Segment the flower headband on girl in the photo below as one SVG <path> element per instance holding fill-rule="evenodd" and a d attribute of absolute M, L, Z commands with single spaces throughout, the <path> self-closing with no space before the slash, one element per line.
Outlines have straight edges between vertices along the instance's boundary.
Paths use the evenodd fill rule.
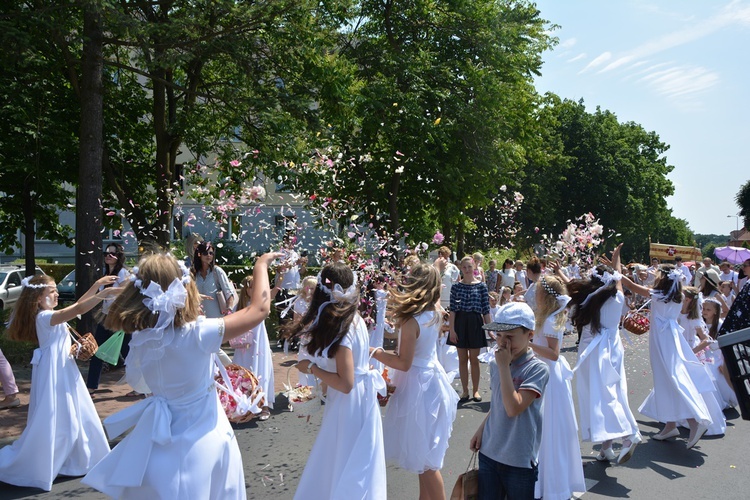
<path fill-rule="evenodd" d="M 22 279 L 21 284 L 22 288 L 31 288 L 38 289 L 50 287 L 55 289 L 56 285 L 50 283 L 38 284 L 31 284 L 30 281 L 33 276 L 29 276 L 31 277 L 26 277 Z"/>
<path fill-rule="evenodd" d="M 177 262 L 182 272 L 182 278 L 175 278 L 169 286 L 166 292 L 162 290 L 161 286 L 157 282 L 152 280 L 144 290 L 142 279 L 138 278 L 137 274 L 139 270 L 138 267 L 134 267 L 130 276 L 130 280 L 134 282 L 134 286 L 140 290 L 140 293 L 146 297 L 143 301 L 144 305 L 154 314 L 159 313 L 159 317 L 153 329 L 162 329 L 172 324 L 177 311 L 185 307 L 187 296 L 187 289 L 184 287 L 190 282 L 191 278 L 190 272 L 181 260 Z"/>
<path fill-rule="evenodd" d="M 613 282 L 618 282 L 622 279 L 622 275 L 619 272 L 615 271 L 612 274 L 607 271 L 601 274 L 598 273 L 596 269 L 593 269 L 590 275 L 591 279 L 595 278 L 603 283 L 603 285 L 588 295 L 585 300 L 581 303 L 580 307 L 583 308 L 587 305 L 592 297 L 603 290 L 608 285 Z"/>
<path fill-rule="evenodd" d="M 344 303 L 355 304 L 359 299 L 359 288 L 357 282 L 357 277 L 355 273 L 353 283 L 345 290 L 337 282 L 332 289 L 322 282 L 321 274 L 318 274 L 317 279 L 317 286 L 330 297 L 330 300 L 324 302 L 320 305 L 315 318 L 310 327 L 311 328 L 316 326 L 323 309 L 328 305 L 334 303 Z"/>

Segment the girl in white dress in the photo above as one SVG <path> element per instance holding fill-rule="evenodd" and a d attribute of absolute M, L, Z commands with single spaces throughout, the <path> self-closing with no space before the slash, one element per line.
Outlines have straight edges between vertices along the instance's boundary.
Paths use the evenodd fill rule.
<path fill-rule="evenodd" d="M 373 358 L 393 369 L 391 378 L 397 389 L 389 400 L 384 421 L 385 434 L 384 438 L 386 459 L 397 462 L 404 469 L 419 475 L 419 498 L 437 500 L 445 498 L 443 480 L 440 472 L 456 415 L 458 397 L 437 357 L 437 341 L 441 324 L 441 316 L 437 309 L 439 303 L 441 283 L 438 271 L 432 266 L 420 263 L 412 268 L 409 278 L 392 289 L 389 309 L 398 331 L 398 350 L 396 354 L 387 353 L 380 347 L 371 349 Z"/>
<path fill-rule="evenodd" d="M 259 257 L 255 263 L 253 295 L 250 306 L 223 318 L 200 317 L 200 295 L 186 267 L 168 254 L 150 254 L 141 260 L 133 278 L 110 308 L 104 327 L 132 333 L 131 347 L 126 362 L 126 376 L 129 384 L 135 388 L 144 387 L 153 395 L 107 418 L 104 423 L 112 439 L 132 428 L 131 432 L 102 460 L 89 473 L 82 482 L 114 498 L 155 499 L 197 498 L 222 500 L 247 498 L 241 455 L 233 430 L 220 404 L 214 380 L 215 355 L 222 343 L 241 335 L 265 320 L 270 310 L 270 291 L 268 279 L 268 263 L 281 254 L 271 253 Z M 244 411 L 261 411 L 249 401 L 237 401 Z"/>
<path fill-rule="evenodd" d="M 293 333 L 310 332 L 310 342 L 299 347 L 307 349 L 315 361 L 301 360 L 296 366 L 302 372 L 314 375 L 327 385 L 327 398 L 321 426 L 295 494 L 296 499 L 327 499 L 338 500 L 361 499 L 384 499 L 387 495 L 382 424 L 377 394 L 386 395 L 385 381 L 380 373 L 369 368 L 369 337 L 364 320 L 357 313 L 360 291 L 350 268 L 343 261 L 326 264 L 322 270 L 307 314 L 292 326 Z"/>
<path fill-rule="evenodd" d="M 273 409 L 275 400 L 273 357 L 267 332 L 264 321 L 239 337 L 231 339 L 229 343 L 235 349 L 233 359 L 234 363 L 249 369 L 258 377 L 259 383 L 263 390 L 266 404 L 259 415 L 259 420 L 264 421 L 270 417 L 270 409 Z M 252 297 L 254 280 L 253 276 L 246 276 L 243 280 L 240 292 L 238 308 L 243 309 L 249 306 Z"/>
<path fill-rule="evenodd" d="M 536 302 L 537 306 L 536 327 L 530 346 L 535 353 L 549 365 L 549 381 L 544 394 L 543 406 L 544 418 L 542 428 L 542 436 L 539 451 L 538 476 L 535 489 L 535 497 L 547 500 L 566 500 L 572 497 L 574 492 L 582 492 L 586 490 L 578 434 L 578 428 L 572 396 L 571 382 L 573 373 L 564 356 L 559 355 L 567 318 L 566 307 L 570 300 L 564 282 L 555 276 L 542 276 L 537 283 Z"/>
<path fill-rule="evenodd" d="M 373 297 L 375 304 L 375 321 L 369 329 L 370 337 L 370 348 L 378 348 L 383 346 L 386 320 L 387 300 L 388 294 L 385 289 L 385 278 L 383 275 L 372 278 L 371 290 L 368 291 Z M 374 369 L 383 372 L 383 363 L 373 359 L 371 363 Z"/>
<path fill-rule="evenodd" d="M 312 299 L 313 293 L 317 285 L 317 277 L 310 276 L 305 278 L 302 282 L 300 291 L 293 303 L 293 317 L 295 324 L 299 322 L 304 317 L 308 310 Z M 299 372 L 299 382 L 301 386 L 315 386 L 316 381 L 315 376 L 305 373 Z M 312 357 L 308 354 L 306 349 L 298 349 L 297 357 L 298 361 L 305 359 L 312 360 Z M 305 344 L 309 341 L 309 337 L 302 333 L 300 343 Z"/>
<path fill-rule="evenodd" d="M 649 343 L 649 351 L 654 387 L 639 409 L 642 414 L 665 424 L 663 430 L 652 437 L 656 440 L 663 440 L 680 435 L 676 426 L 678 421 L 687 420 L 690 430 L 687 448 L 692 448 L 704 434 L 712 422 L 703 394 L 712 392 L 713 385 L 707 376 L 704 367 L 697 358 L 688 344 L 677 321 L 681 309 L 682 295 L 681 274 L 672 265 L 664 264 L 659 267 L 653 289 L 638 285 L 623 277 L 623 284 L 634 292 L 651 298 L 651 309 Z"/>
<path fill-rule="evenodd" d="M 113 284 L 118 276 L 106 276 L 98 280 L 75 304 L 57 311 L 58 295 L 54 280 L 47 275 L 23 279 L 23 288 L 15 308 L 8 331 L 10 339 L 38 343 L 32 358 L 32 377 L 27 425 L 20 437 L 13 444 L 0 449 L 0 481 L 19 486 L 33 487 L 50 491 L 54 480 L 58 475 L 83 476 L 110 451 L 108 442 L 95 408 L 74 358 L 70 355 L 71 341 L 66 322 L 89 311 L 103 299 L 114 296 L 122 290 L 108 287 L 97 294 L 98 287 Z"/>
<path fill-rule="evenodd" d="M 678 323 L 683 329 L 683 335 L 699 361 L 703 364 L 705 369 L 702 377 L 708 377 L 712 382 L 714 389 L 710 394 L 706 393 L 703 394 L 712 422 L 705 434 L 709 436 L 722 435 L 726 430 L 726 419 L 722 411 L 721 396 L 716 379 L 710 368 L 711 363 L 707 363 L 706 353 L 710 351 L 706 348 L 711 344 L 712 340 L 705 332 L 705 325 L 700 313 L 702 306 L 702 296 L 695 287 L 685 286 L 683 290 L 683 299 L 681 311 L 678 317 Z M 678 425 L 688 427 L 686 421 L 680 421 Z"/>
<path fill-rule="evenodd" d="M 622 447 L 616 463 L 623 463 L 630 459 L 636 446 L 642 441 L 635 418 L 629 406 L 626 376 L 624 362 L 624 352 L 619 331 L 619 324 L 625 298 L 620 283 L 621 275 L 608 266 L 599 264 L 592 273 L 590 279 L 573 280 L 567 284 L 572 306 L 571 319 L 574 326 L 581 334 L 578 350 L 579 357 L 574 371 L 577 375 L 576 383 L 580 413 L 579 424 L 583 441 L 602 442 L 597 461 L 614 461 L 616 457 L 612 448 L 613 439 L 622 438 Z M 613 263 L 619 264 L 619 246 L 612 255 Z"/>
<path fill-rule="evenodd" d="M 722 352 L 716 340 L 723 321 L 720 317 L 721 311 L 721 303 L 710 298 L 704 301 L 702 305 L 702 317 L 707 329 L 707 333 L 711 341 L 708 348 L 705 352 L 705 362 L 709 368 L 713 375 L 720 395 L 719 401 L 723 408 L 734 407 L 738 407 L 738 401 L 729 377 Z"/>

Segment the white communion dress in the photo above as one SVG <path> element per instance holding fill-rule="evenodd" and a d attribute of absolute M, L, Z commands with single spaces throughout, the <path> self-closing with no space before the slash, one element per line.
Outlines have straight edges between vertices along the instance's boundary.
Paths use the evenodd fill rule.
<path fill-rule="evenodd" d="M 339 345 L 339 349 L 351 349 L 354 362 L 354 386 L 347 395 L 329 386 L 320 430 L 309 456 L 294 497 L 299 500 L 316 499 L 343 500 L 384 499 L 387 495 L 385 459 L 383 449 L 383 428 L 377 394 L 386 395 L 385 381 L 380 373 L 369 368 L 369 336 L 364 320 L 357 314 Z M 336 360 L 327 357 L 328 347 L 312 359 L 321 369 L 331 372 L 336 372 Z"/>
<path fill-rule="evenodd" d="M 406 470 L 419 474 L 427 470 L 441 470 L 457 410 L 458 396 L 437 356 L 437 342 L 441 321 L 435 312 L 427 311 L 414 317 L 419 325 L 419 335 L 416 341 L 414 358 L 408 371 L 391 370 L 391 379 L 396 388 L 388 403 L 384 420 L 384 440 L 386 460 L 393 461 Z"/>
<path fill-rule="evenodd" d="M 71 340 L 65 323 L 53 326 L 50 323 L 54 310 L 40 311 L 36 318 L 36 328 L 39 347 L 34 350 L 32 358 L 32 376 L 27 424 L 22 434 L 13 444 L 0 449 L 0 481 L 19 486 L 34 487 L 50 491 L 54 480 L 60 474 L 68 476 L 83 476 L 110 451 L 102 425 L 74 358 L 70 354 Z"/>
<path fill-rule="evenodd" d="M 213 377 L 214 369 L 213 354 L 219 350 L 223 338 L 224 320 L 199 317 L 197 321 L 189 323 L 180 328 L 150 329 L 134 332 L 126 362 L 128 383 L 135 388 L 144 388 L 144 382 L 153 395 L 107 418 L 104 423 L 112 439 L 132 428 L 130 432 L 81 482 L 115 498 L 150 499 L 245 499 L 246 493 L 242 460 L 234 432 L 220 404 Z"/>
<path fill-rule="evenodd" d="M 619 322 L 625 297 L 619 290 L 614 296 L 605 301 L 600 310 L 601 331 L 593 334 L 590 323 L 584 327 L 578 349 L 579 356 L 575 371 L 580 414 L 579 424 L 582 440 L 596 443 L 632 435 L 638 432 L 637 423 L 628 403 L 627 383 L 624 364 L 624 352 L 619 331 Z"/>
<path fill-rule="evenodd" d="M 250 370 L 257 377 L 265 395 L 266 406 L 273 409 L 275 398 L 273 362 L 272 353 L 265 322 L 261 322 L 258 326 L 238 338 L 233 339 L 230 343 L 235 349 L 233 362 Z"/>
<path fill-rule="evenodd" d="M 535 497 L 547 500 L 566 500 L 572 497 L 574 492 L 582 492 L 586 490 L 581 457 L 581 451 L 578 439 L 578 428 L 572 396 L 571 382 L 573 373 L 565 357 L 561 353 L 556 361 L 537 355 L 549 365 L 549 380 L 543 395 L 543 411 L 542 436 L 539 450 L 538 479 L 536 483 Z M 556 339 L 561 347 L 563 342 L 564 326 L 558 330 L 555 326 L 555 316 L 550 316 L 545 322 L 541 332 L 535 333 L 532 342 L 549 348 L 548 339 Z"/>

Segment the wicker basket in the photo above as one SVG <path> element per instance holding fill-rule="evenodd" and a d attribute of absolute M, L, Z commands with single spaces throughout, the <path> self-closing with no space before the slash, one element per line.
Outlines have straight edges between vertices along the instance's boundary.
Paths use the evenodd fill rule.
<path fill-rule="evenodd" d="M 81 335 L 73 328 L 68 325 L 68 328 L 73 340 L 70 350 L 71 356 L 80 361 L 87 361 L 91 359 L 98 350 L 98 344 L 94 337 L 91 333 L 88 333 Z"/>
<path fill-rule="evenodd" d="M 650 319 L 645 315 L 636 311 L 629 311 L 627 314 L 623 322 L 623 327 L 628 331 L 636 335 L 641 335 L 647 333 L 650 328 Z"/>
<path fill-rule="evenodd" d="M 232 379 L 232 374 L 236 374 L 250 382 L 250 387 L 246 388 L 232 385 L 236 392 L 244 394 L 248 397 L 252 397 L 256 393 L 259 388 L 259 379 L 253 374 L 251 370 L 236 364 L 230 364 L 224 367 Z M 259 415 L 249 412 L 243 415 L 231 415 L 229 410 L 225 407 L 225 412 L 230 422 L 236 424 L 246 423 Z M 265 394 L 258 403 L 259 408 L 266 406 Z M 216 382 L 220 384 L 225 384 L 221 374 L 215 377 Z"/>

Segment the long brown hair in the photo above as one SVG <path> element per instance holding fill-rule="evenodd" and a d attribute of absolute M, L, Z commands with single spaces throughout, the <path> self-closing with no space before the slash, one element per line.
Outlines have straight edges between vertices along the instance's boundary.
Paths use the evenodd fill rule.
<path fill-rule="evenodd" d="M 429 310 L 437 311 L 437 304 L 440 298 L 441 284 L 440 275 L 434 266 L 426 264 L 420 262 L 412 267 L 410 274 L 397 282 L 398 286 L 390 288 L 390 295 L 387 307 L 396 326 L 400 326 L 412 317 Z"/>
<path fill-rule="evenodd" d="M 47 285 L 42 287 L 27 286 L 23 288 L 14 308 L 7 331 L 10 339 L 17 341 L 32 342 L 38 344 L 38 340 L 36 328 L 36 317 L 40 310 L 39 301 L 49 287 L 54 286 L 55 282 L 50 276 L 44 275 L 31 277 L 28 284 L 33 285 Z"/>
<path fill-rule="evenodd" d="M 104 327 L 113 331 L 122 330 L 128 333 L 153 327 L 158 319 L 160 313 L 153 313 L 143 302 L 144 296 L 131 280 L 126 282 L 125 288 L 112 304 L 104 322 Z M 166 291 L 175 278 L 182 279 L 183 275 L 180 266 L 171 254 L 155 253 L 143 257 L 139 263 L 136 278 L 142 281 L 141 287 L 145 290 L 152 281 L 160 285 L 162 290 Z M 191 279 L 185 287 L 187 291 L 186 306 L 176 312 L 174 319 L 174 327 L 180 327 L 196 319 L 200 313 L 200 295 L 194 283 Z"/>
<path fill-rule="evenodd" d="M 334 357 L 343 338 L 357 313 L 359 298 L 353 302 L 340 302 L 330 303 L 321 310 L 317 324 L 312 325 L 318 315 L 318 310 L 323 303 L 330 301 L 331 297 L 321 286 L 316 286 L 307 313 L 298 321 L 291 324 L 289 331 L 293 336 L 303 332 L 309 334 L 310 338 L 307 349 L 311 355 L 316 355 L 329 346 L 328 358 Z M 342 262 L 332 262 L 323 267 L 320 274 L 320 282 L 332 290 L 337 283 L 345 290 L 354 283 L 354 275 L 348 265 Z"/>
<path fill-rule="evenodd" d="M 587 325 L 591 324 L 591 330 L 593 334 L 599 333 L 601 329 L 600 311 L 604 303 L 610 298 L 615 296 L 617 292 L 616 283 L 614 280 L 606 285 L 597 276 L 593 276 L 589 279 L 580 279 L 572 280 L 567 284 L 567 288 L 571 297 L 571 311 L 570 318 L 574 326 L 580 331 Z M 611 267 L 605 265 L 600 265 L 596 267 L 597 273 L 602 276 L 605 271 L 613 275 L 614 271 Z M 593 292 L 597 292 L 589 301 L 584 308 L 581 305 Z M 600 288 L 605 288 L 598 292 Z"/>
<path fill-rule="evenodd" d="M 690 303 L 686 304 L 687 308 L 686 314 L 687 318 L 692 320 L 699 318 L 699 305 L 698 300 L 699 292 L 697 288 L 691 286 L 683 287 L 683 293 L 686 299 L 690 299 Z"/>
<path fill-rule="evenodd" d="M 674 280 L 668 276 L 675 268 L 675 266 L 670 264 L 661 264 L 658 269 L 660 273 L 657 277 L 653 287 L 653 290 L 660 293 L 664 302 L 670 302 L 681 303 L 683 298 L 682 293 L 682 285 L 679 279 L 676 280 L 676 285 L 672 294 L 669 292 L 673 290 L 672 284 L 673 285 Z"/>

